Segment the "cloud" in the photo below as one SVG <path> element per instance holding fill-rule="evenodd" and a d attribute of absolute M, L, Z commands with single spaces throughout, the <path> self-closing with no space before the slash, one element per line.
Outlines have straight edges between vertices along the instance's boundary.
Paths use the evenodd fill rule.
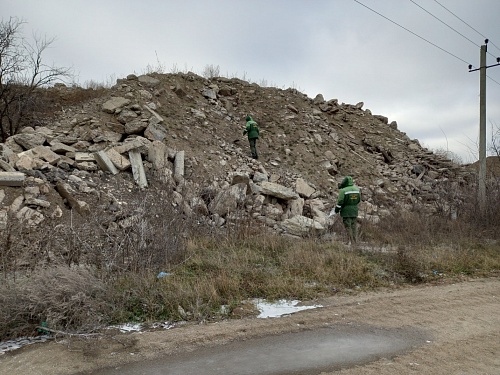
<path fill-rule="evenodd" d="M 496 55 L 500 54 L 500 41 L 493 38 L 500 35 L 500 2 L 495 0 L 443 0 L 437 1 L 419 0 L 414 2 L 361 0 L 370 10 L 354 1 L 248 0 L 166 0 L 162 1 L 98 0 L 2 0 L 2 13 L 26 19 L 25 33 L 28 38 L 33 30 L 58 38 L 47 52 L 47 60 L 63 66 L 73 66 L 81 83 L 91 80 L 105 82 L 111 77 L 120 78 L 130 73 L 143 73 L 147 67 L 161 65 L 167 70 L 190 70 L 200 74 L 207 65 L 219 66 L 222 74 L 286 88 L 295 87 L 312 97 L 321 92 L 325 98 L 352 104 L 363 101 L 368 109 L 398 122 L 400 130 L 432 147 L 445 147 L 451 144 L 456 153 L 467 154 L 477 138 L 479 111 L 479 72 L 468 73 L 467 64 L 479 65 L 479 48 L 487 35 L 491 40 L 488 49 L 488 63 L 492 64 Z M 488 69 L 487 96 L 488 123 L 500 121 L 500 67 Z M 415 3 L 434 15 L 430 15 Z M 439 4 L 453 12 L 456 17 Z"/>

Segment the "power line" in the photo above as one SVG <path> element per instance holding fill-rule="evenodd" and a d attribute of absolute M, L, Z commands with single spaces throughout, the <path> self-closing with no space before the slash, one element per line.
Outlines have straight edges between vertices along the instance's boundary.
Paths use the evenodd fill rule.
<path fill-rule="evenodd" d="M 487 78 L 488 78 L 492 81 L 496 83 L 500 86 L 500 83 L 489 76 L 487 74 Z"/>
<path fill-rule="evenodd" d="M 473 44 L 477 47 L 479 47 L 479 45 L 449 25 L 433 14 L 418 4 L 414 1 L 412 0 L 408 0 L 411 2 L 427 13 L 434 18 L 449 28 L 454 31 Z"/>
<path fill-rule="evenodd" d="M 478 45 L 473 41 L 449 25 L 433 14 L 418 4 L 413 0 L 408 0 L 417 6 L 437 20 L 442 23 L 455 32 L 460 35 L 473 44 L 477 47 L 481 47 Z M 488 76 L 487 77 L 487 78 L 500 85 L 500 83 Z M 492 57 L 496 58 L 496 56 L 487 51 L 487 53 L 491 55 Z M 437 0 L 435 0 L 438 4 L 442 6 Z M 455 14 L 451 13 L 454 15 L 458 18 Z M 468 27 L 472 27 L 468 25 L 467 23 Z M 447 8 L 444 9 L 446 9 L 450 12 Z M 490 42 L 489 39 L 488 42 Z M 461 21 L 464 22 L 466 21 Z"/>
<path fill-rule="evenodd" d="M 415 36 L 431 45 L 446 53 L 462 62 L 463 62 L 469 65 L 469 63 L 467 62 L 463 59 L 450 52 L 430 41 L 412 31 L 396 22 L 387 17 L 371 8 L 357 0 L 354 0 L 355 2 L 364 7 L 368 9 L 378 15 L 401 28 Z M 486 77 L 488 78 L 499 85 L 500 85 L 500 83 L 488 76 Z M 471 63 L 470 66 L 471 65 L 475 68 Z M 476 45 L 473 41 L 474 45 Z"/>
<path fill-rule="evenodd" d="M 421 36 L 412 31 L 396 22 L 383 15 L 380 13 L 369 7 L 357 0 L 353 0 L 359 4 L 387 20 L 401 28 L 417 37 L 426 42 L 446 53 L 467 64 L 469 64 L 468 62 L 450 52 L 439 46 L 433 43 Z"/>
<path fill-rule="evenodd" d="M 462 22 L 466 25 L 484 38 L 488 38 L 485 36 L 458 16 L 450 10 L 436 0 L 434 0 L 435 2 L 446 10 Z M 489 43 L 499 50 L 500 50 L 500 48 L 493 43 L 494 42 L 489 41 Z"/>

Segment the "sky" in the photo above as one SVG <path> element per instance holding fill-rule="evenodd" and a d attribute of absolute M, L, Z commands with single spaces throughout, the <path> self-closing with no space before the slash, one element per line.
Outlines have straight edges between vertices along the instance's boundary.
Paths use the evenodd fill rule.
<path fill-rule="evenodd" d="M 74 81 L 84 87 L 91 82 L 110 84 L 132 73 L 143 74 L 152 69 L 167 73 L 192 71 L 202 76 L 206 67 L 217 67 L 223 77 L 235 77 L 267 86 L 297 89 L 312 98 L 321 93 L 326 100 L 335 99 L 348 104 L 364 103 L 364 108 L 398 123 L 398 129 L 427 148 L 446 152 L 465 163 L 477 160 L 479 156 L 480 71 L 469 72 L 468 65 L 478 68 L 480 64 L 480 49 L 488 37 L 486 66 L 497 64 L 496 59 L 500 54 L 500 0 L 169 0 L 0 0 L 1 18 L 3 22 L 14 16 L 25 21 L 21 32 L 29 41 L 35 35 L 54 40 L 42 56 L 45 63 L 72 68 L 75 75 Z M 487 149 L 491 146 L 492 134 L 500 128 L 500 65 L 487 68 L 486 102 Z"/>

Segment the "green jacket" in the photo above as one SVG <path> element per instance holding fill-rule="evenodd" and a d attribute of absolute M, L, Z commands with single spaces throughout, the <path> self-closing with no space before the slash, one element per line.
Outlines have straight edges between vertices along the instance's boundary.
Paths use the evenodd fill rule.
<path fill-rule="evenodd" d="M 243 130 L 243 135 L 248 134 L 248 139 L 254 139 L 259 138 L 259 130 L 258 125 L 249 115 L 248 117 L 246 117 L 250 119 L 246 123 L 246 127 L 244 131 Z"/>
<path fill-rule="evenodd" d="M 361 200 L 361 193 L 358 187 L 353 184 L 353 180 L 351 176 L 344 177 L 344 179 L 340 185 L 339 184 L 340 191 L 335 209 L 336 213 L 340 212 L 341 217 L 358 217 L 358 205 Z"/>

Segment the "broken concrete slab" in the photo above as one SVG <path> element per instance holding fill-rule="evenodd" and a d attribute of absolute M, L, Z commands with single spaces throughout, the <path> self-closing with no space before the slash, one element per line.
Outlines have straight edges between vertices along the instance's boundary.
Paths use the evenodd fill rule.
<path fill-rule="evenodd" d="M 114 149 L 110 149 L 104 152 L 106 153 L 106 154 L 111 161 L 118 170 L 123 171 L 131 167 L 131 164 L 127 157 L 126 157 L 122 155 Z"/>
<path fill-rule="evenodd" d="M 51 145 L 50 149 L 54 152 L 58 154 L 65 154 L 69 152 L 74 152 L 78 151 L 73 147 L 60 142 L 54 141 L 48 143 Z"/>
<path fill-rule="evenodd" d="M 52 165 L 55 165 L 60 159 L 60 155 L 57 154 L 48 147 L 46 146 L 38 146 L 30 150 L 34 153 L 34 155 L 37 157 L 46 161 Z"/>
<path fill-rule="evenodd" d="M 114 175 L 118 174 L 119 172 L 108 156 L 105 151 L 99 151 L 93 155 L 97 163 L 102 170 L 108 172 L 112 173 Z"/>
<path fill-rule="evenodd" d="M 298 178 L 296 181 L 295 185 L 295 189 L 297 193 L 301 196 L 305 198 L 309 198 L 312 196 L 311 195 L 317 190 L 312 187 L 302 178 Z"/>
<path fill-rule="evenodd" d="M 148 110 L 161 124 L 164 120 L 159 114 L 148 106 L 146 105 L 144 105 L 144 108 Z"/>
<path fill-rule="evenodd" d="M 122 108 L 130 103 L 130 100 L 123 97 L 115 97 L 105 102 L 102 106 L 102 110 L 103 112 L 113 114 Z"/>
<path fill-rule="evenodd" d="M 262 190 L 262 194 L 273 196 L 282 199 L 286 200 L 293 199 L 297 199 L 299 196 L 295 191 L 289 188 L 279 184 L 271 182 L 263 181 L 259 183 Z"/>

